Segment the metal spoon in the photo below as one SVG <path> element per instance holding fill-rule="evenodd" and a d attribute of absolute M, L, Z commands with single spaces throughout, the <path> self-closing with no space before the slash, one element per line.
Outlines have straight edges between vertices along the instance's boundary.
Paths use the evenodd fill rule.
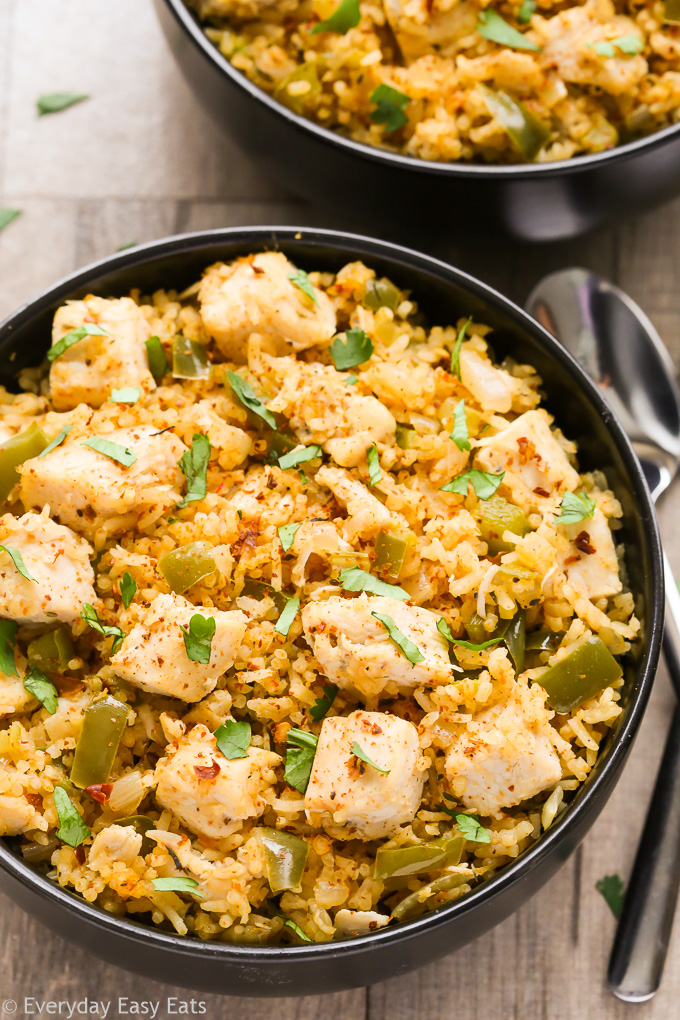
<path fill-rule="evenodd" d="M 573 268 L 547 276 L 535 287 L 526 302 L 527 311 L 555 335 L 593 378 L 627 430 L 638 456 L 655 502 L 676 476 L 680 460 L 680 400 L 672 360 L 648 317 L 622 290 L 588 270 Z M 627 1002 L 642 1002 L 652 997 L 658 989 L 668 949 L 680 882 L 680 707 L 676 705 L 627 892 L 610 960 L 608 978 L 613 994 Z M 680 699 L 680 596 L 667 560 L 664 556 L 666 614 L 663 648 L 670 677 Z"/>

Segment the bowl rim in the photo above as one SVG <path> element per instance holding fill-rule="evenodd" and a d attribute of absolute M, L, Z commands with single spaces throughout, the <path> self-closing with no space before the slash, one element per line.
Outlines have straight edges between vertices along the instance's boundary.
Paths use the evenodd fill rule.
<path fill-rule="evenodd" d="M 18 308 L 0 324 L 0 347 L 7 336 L 84 286 L 111 272 L 139 268 L 167 258 L 204 252 L 208 265 L 212 251 L 227 243 L 236 243 L 245 248 L 274 249 L 279 241 L 295 243 L 337 254 L 339 259 L 380 258 L 393 261 L 400 269 L 424 270 L 440 280 L 466 289 L 476 298 L 509 317 L 541 343 L 566 374 L 580 385 L 607 425 L 607 432 L 630 477 L 631 490 L 649 552 L 651 601 L 646 612 L 646 628 L 649 634 L 648 648 L 636 666 L 638 689 L 632 696 L 628 714 L 594 774 L 580 790 L 578 798 L 536 843 L 460 900 L 419 917 L 351 940 L 295 946 L 239 946 L 184 937 L 155 929 L 152 925 L 109 914 L 47 878 L 13 853 L 0 837 L 0 868 L 39 897 L 55 902 L 73 917 L 106 932 L 113 932 L 131 944 L 152 945 L 182 956 L 187 961 L 212 957 L 233 959 L 240 964 L 308 960 L 317 962 L 363 955 L 369 947 L 385 943 L 392 945 L 416 938 L 421 931 L 444 928 L 453 917 L 463 917 L 503 891 L 524 882 L 531 870 L 553 852 L 580 820 L 612 773 L 616 774 L 623 763 L 641 721 L 652 686 L 660 653 L 664 609 L 662 551 L 656 516 L 643 473 L 627 435 L 599 391 L 570 353 L 528 313 L 485 283 L 444 262 L 400 245 L 341 230 L 286 226 L 228 227 L 174 235 L 128 249 L 86 265 L 58 281 Z"/>
<path fill-rule="evenodd" d="M 595 169 L 603 164 L 609 165 L 627 160 L 670 143 L 680 134 L 680 122 L 665 127 L 649 135 L 603 151 L 552 162 L 517 164 L 480 164 L 423 160 L 358 142 L 298 114 L 276 100 L 235 68 L 210 40 L 183 0 L 156 0 L 165 5 L 194 45 L 213 66 L 252 99 L 263 104 L 269 111 L 282 117 L 296 131 L 313 135 L 317 140 L 334 146 L 360 159 L 391 165 L 395 169 L 438 175 L 447 175 L 455 178 L 531 180 L 537 177 L 557 177 L 567 172 L 580 173 Z"/>

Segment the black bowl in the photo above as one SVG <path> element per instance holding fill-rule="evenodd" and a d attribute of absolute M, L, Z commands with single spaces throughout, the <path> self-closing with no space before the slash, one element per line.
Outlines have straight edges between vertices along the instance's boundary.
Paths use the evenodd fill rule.
<path fill-rule="evenodd" d="M 574 236 L 662 203 L 680 192 L 680 122 L 643 139 L 600 153 L 553 163 L 501 166 L 424 161 L 360 144 L 296 114 L 257 87 L 223 57 L 182 0 L 154 0 L 158 17 L 181 70 L 209 112 L 267 172 L 271 171 L 289 190 L 330 209 L 346 224 L 348 212 L 362 230 L 367 225 L 401 241 L 409 230 L 441 239 L 454 230 L 460 238 L 467 229 L 503 230 L 523 240 L 544 241 Z"/>
<path fill-rule="evenodd" d="M 460 901 L 409 922 L 350 941 L 294 947 L 240 947 L 181 938 L 140 923 L 111 916 L 45 878 L 0 841 L 0 884 L 19 904 L 54 930 L 110 962 L 153 978 L 198 989 L 240 995 L 314 994 L 367 984 L 408 971 L 463 946 L 505 918 L 549 880 L 581 840 L 605 804 L 620 773 L 643 713 L 657 666 L 663 622 L 663 592 L 660 544 L 653 507 L 637 460 L 623 430 L 586 374 L 550 334 L 512 303 L 463 272 L 415 252 L 375 240 L 332 231 L 261 227 L 203 232 L 166 239 L 113 256 L 73 274 L 26 305 L 0 325 L 0 381 L 11 387 L 18 369 L 39 363 L 49 345 L 51 317 L 62 301 L 92 292 L 108 296 L 123 295 L 136 286 L 149 293 L 160 287 L 186 287 L 212 262 L 266 249 L 280 249 L 303 268 L 335 270 L 358 258 L 410 290 L 431 323 L 446 324 L 468 314 L 492 325 L 494 351 L 535 365 L 543 378 L 546 401 L 566 435 L 578 442 L 581 468 L 604 470 L 624 509 L 622 538 L 626 542 L 629 585 L 638 595 L 638 612 L 643 622 L 643 638 L 634 660 L 628 664 L 625 706 L 606 742 L 596 767 L 567 810 L 535 846 Z"/>

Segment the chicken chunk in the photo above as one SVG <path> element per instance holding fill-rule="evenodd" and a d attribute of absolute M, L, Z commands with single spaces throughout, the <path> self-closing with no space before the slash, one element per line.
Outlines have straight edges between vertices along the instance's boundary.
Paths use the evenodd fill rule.
<path fill-rule="evenodd" d="M 648 63 L 642 55 L 625 53 L 616 47 L 616 40 L 625 37 L 639 38 L 641 44 L 645 42 L 635 21 L 624 15 L 617 15 L 611 0 L 589 0 L 582 6 L 572 6 L 548 19 L 539 21 L 537 32 L 543 42 L 541 59 L 544 68 L 557 71 L 560 78 L 567 82 L 601 89 L 613 95 L 620 95 L 631 92 L 648 72 Z M 602 46 L 610 43 L 613 56 Z"/>
<path fill-rule="evenodd" d="M 341 688 L 351 690 L 366 699 L 390 696 L 422 686 L 432 687 L 450 681 L 452 675 L 447 643 L 437 630 L 438 616 L 427 609 L 405 605 L 403 601 L 381 596 L 368 596 L 364 594 L 356 598 L 333 596 L 322 602 L 309 602 L 301 612 L 305 635 L 324 674 Z M 391 638 L 383 622 L 373 617 L 374 612 L 390 617 L 403 635 L 415 645 L 425 659 L 413 664 Z"/>
<path fill-rule="evenodd" d="M 545 694 L 539 686 L 518 685 L 508 700 L 480 713 L 468 722 L 466 729 L 454 742 L 447 755 L 445 771 L 452 792 L 467 808 L 484 816 L 495 816 L 504 808 L 515 806 L 555 785 L 562 776 L 560 762 L 550 739 L 549 717 L 544 702 Z"/>
<path fill-rule="evenodd" d="M 20 554 L 27 573 L 33 578 L 29 581 L 18 570 L 8 552 L 0 551 L 0 616 L 26 623 L 45 623 L 57 620 L 68 622 L 78 619 L 84 604 L 94 602 L 94 574 L 90 561 L 93 551 L 89 544 L 66 527 L 52 521 L 47 512 L 39 514 L 27 513 L 17 519 L 9 513 L 0 518 L 0 544 Z"/>
<path fill-rule="evenodd" d="M 405 60 L 409 64 L 420 56 L 433 53 L 449 55 L 449 51 L 454 52 L 460 39 L 474 33 L 476 25 L 476 12 L 473 5 L 464 2 L 457 3 L 422 0 L 385 0 L 384 7 L 387 20 L 394 33 Z"/>
<path fill-rule="evenodd" d="M 547 417 L 543 411 L 533 410 L 525 413 L 494 436 L 480 440 L 476 457 L 476 467 L 491 473 L 506 472 L 502 484 L 511 490 L 511 500 L 525 507 L 540 507 L 578 486 L 580 477 L 571 465 L 564 450 L 551 431 Z"/>
<path fill-rule="evenodd" d="M 183 430 L 182 435 L 190 442 L 195 432 L 199 432 L 208 436 L 212 448 L 218 456 L 220 467 L 228 471 L 232 470 L 242 464 L 246 457 L 252 453 L 252 441 L 249 435 L 241 429 L 229 424 L 220 417 L 207 400 L 202 400 L 190 407 L 183 409 L 181 423 Z"/>
<path fill-rule="evenodd" d="M 114 430 L 103 437 L 108 441 L 131 451 L 137 459 L 129 468 L 84 444 L 82 439 L 68 440 L 44 457 L 26 461 L 19 470 L 21 474 L 20 497 L 26 507 L 42 507 L 48 503 L 60 521 L 87 537 L 93 537 L 100 528 L 109 536 L 148 526 L 169 507 L 179 502 L 184 479 L 178 462 L 187 448 L 172 432 L 161 433 L 152 426 L 142 425 L 134 428 Z"/>
<path fill-rule="evenodd" d="M 619 565 L 614 540 L 607 519 L 600 509 L 596 508 L 593 513 L 593 517 L 570 525 L 561 526 L 571 543 L 570 551 L 564 563 L 564 570 L 568 580 L 574 588 L 583 598 L 590 599 L 606 597 L 619 593 L 623 588 L 619 575 Z"/>
<path fill-rule="evenodd" d="M 171 811 L 195 834 L 218 839 L 231 834 L 242 820 L 261 815 L 267 806 L 266 792 L 276 781 L 275 768 L 281 760 L 279 755 L 253 746 L 249 747 L 246 757 L 229 760 L 218 751 L 213 734 L 202 724 L 198 724 L 175 744 L 169 745 L 165 757 L 160 760 L 156 768 L 157 787 L 156 798 L 161 806 Z"/>
<path fill-rule="evenodd" d="M 48 826 L 42 814 L 22 795 L 4 795 L 0 796 L 0 836 L 15 836 L 27 831 L 37 829 L 45 831 Z"/>
<path fill-rule="evenodd" d="M 196 607 L 183 597 L 159 593 L 147 607 L 134 607 L 135 624 L 111 659 L 111 666 L 120 677 L 147 692 L 178 698 L 186 702 L 198 701 L 214 689 L 218 679 L 233 663 L 246 629 L 247 617 L 239 610 L 223 611 L 210 608 Z M 182 626 L 188 631 L 192 617 L 198 614 L 205 619 L 214 619 L 216 629 L 211 641 L 209 662 L 205 664 L 188 658 Z"/>
<path fill-rule="evenodd" d="M 419 807 L 428 760 L 420 752 L 417 730 L 411 723 L 396 716 L 359 710 L 346 717 L 335 716 L 324 720 L 318 742 L 309 784 L 305 796 L 305 810 L 311 825 L 323 827 L 332 837 L 345 840 L 357 838 L 372 840 L 392 835 L 402 825 L 412 821 Z M 355 743 L 378 768 L 361 761 L 351 749 Z"/>
<path fill-rule="evenodd" d="M 341 505 L 347 509 L 349 515 L 343 526 L 346 539 L 351 542 L 358 536 L 367 537 L 384 528 L 395 527 L 408 527 L 407 521 L 399 514 L 388 510 L 366 486 L 343 470 L 325 465 L 316 473 L 315 481 L 320 485 L 328 487 Z"/>
<path fill-rule="evenodd" d="M 0 719 L 24 712 L 29 708 L 38 707 L 38 702 L 24 687 L 23 682 L 25 674 L 23 668 L 18 668 L 19 676 L 17 677 L 0 674 Z"/>
<path fill-rule="evenodd" d="M 53 743 L 68 738 L 77 738 L 80 732 L 85 712 L 91 700 L 91 693 L 86 689 L 59 696 L 56 713 L 52 714 L 46 714 L 42 724 L 49 740 Z"/>
<path fill-rule="evenodd" d="M 291 573 L 291 579 L 296 586 L 302 587 L 305 583 L 307 574 L 315 563 L 326 562 L 333 553 L 353 553 L 353 546 L 339 534 L 334 521 L 308 521 L 303 521 L 296 532 L 291 550 L 295 558 L 295 564 Z"/>
<path fill-rule="evenodd" d="M 205 271 L 200 290 L 201 316 L 208 332 L 228 359 L 242 363 L 246 362 L 248 339 L 254 332 L 270 339 L 277 354 L 304 350 L 314 345 L 327 342 L 335 334 L 336 320 L 334 307 L 325 293 L 314 286 L 314 301 L 290 279 L 299 271 L 281 252 L 266 252 L 228 264 L 217 264 Z"/>
<path fill-rule="evenodd" d="M 85 336 L 52 361 L 50 372 L 50 390 L 55 410 L 67 411 L 83 403 L 96 408 L 108 400 L 113 388 L 137 387 L 146 392 L 152 391 L 156 385 L 148 366 L 145 342 L 151 335 L 151 329 L 142 309 L 130 298 L 112 299 L 90 296 L 81 301 L 69 301 L 56 312 L 53 325 L 52 344 L 56 344 L 68 333 L 88 323 L 94 323 L 105 330 L 106 335 Z"/>
<path fill-rule="evenodd" d="M 117 861 L 131 865 L 139 853 L 141 848 L 143 837 L 141 833 L 137 833 L 133 827 L 112 824 L 96 834 L 88 855 L 88 867 L 95 871 L 109 871 L 113 863 Z"/>
<path fill-rule="evenodd" d="M 461 379 L 464 385 L 484 408 L 504 415 L 511 410 L 514 397 L 518 394 L 521 388 L 521 381 L 506 371 L 493 365 L 490 360 L 479 353 L 464 346 L 460 353 Z"/>

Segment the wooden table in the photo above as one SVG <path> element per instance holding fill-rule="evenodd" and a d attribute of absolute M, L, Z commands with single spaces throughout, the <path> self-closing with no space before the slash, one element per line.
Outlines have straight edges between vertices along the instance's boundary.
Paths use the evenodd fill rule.
<path fill-rule="evenodd" d="M 174 66 L 147 0 L 0 0 L 0 204 L 21 209 L 23 214 L 0 237 L 0 317 L 66 273 L 124 245 L 191 229 L 248 224 L 348 225 L 343 209 L 333 217 L 281 192 L 208 122 Z M 273 1002 L 201 996 L 208 1019 L 231 1015 L 255 1020 L 323 1017 L 327 1020 L 511 1020 L 597 1020 L 632 1016 L 664 1019 L 680 1015 L 680 923 L 676 929 L 662 990 L 652 1002 L 635 1007 L 616 1002 L 605 987 L 606 967 L 615 921 L 594 885 L 605 873 L 629 873 L 663 743 L 672 697 L 662 669 L 636 745 L 616 792 L 584 843 L 549 886 L 495 930 L 452 957 L 407 976 L 344 994 Z M 569 265 L 585 265 L 614 279 L 645 307 L 673 353 L 680 359 L 680 290 L 675 259 L 680 259 L 680 201 L 644 218 L 582 240 L 537 249 L 504 242 L 493 250 L 476 237 L 431 238 L 430 248 L 521 302 L 542 273 Z M 18 1017 L 25 1016 L 24 999 L 110 1002 L 109 1017 L 117 1017 L 117 996 L 162 1002 L 157 1017 L 169 1017 L 168 995 L 190 1000 L 191 994 L 133 976 L 77 951 L 0 896 L 0 1000 L 15 999 Z M 36 118 L 35 101 L 38 94 L 62 90 L 91 93 L 91 100 L 55 116 Z M 680 573 L 680 537 L 671 525 L 680 499 L 669 496 L 661 512 L 665 541 Z"/>

